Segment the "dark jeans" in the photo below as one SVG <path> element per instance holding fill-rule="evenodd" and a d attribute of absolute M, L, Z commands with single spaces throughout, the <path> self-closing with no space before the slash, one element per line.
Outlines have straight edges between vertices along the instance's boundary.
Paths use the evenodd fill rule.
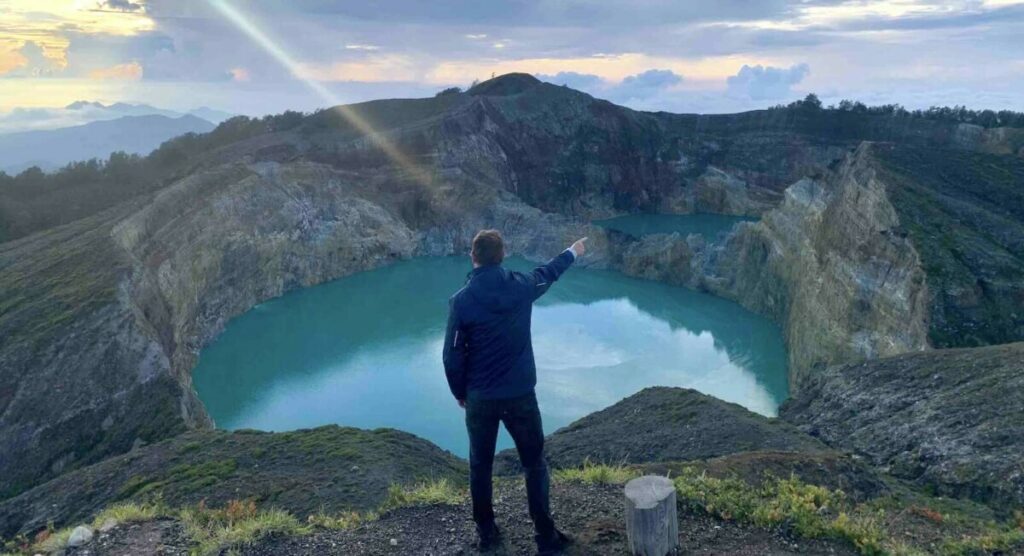
<path fill-rule="evenodd" d="M 529 511 L 539 539 L 546 539 L 554 536 L 555 526 L 550 514 L 549 501 L 549 474 L 543 451 L 544 439 L 540 414 L 535 394 L 531 393 L 522 397 L 498 400 L 466 400 L 466 422 L 470 440 L 470 482 L 474 519 L 481 534 L 488 534 L 493 530 L 494 518 L 492 503 L 492 470 L 499 422 L 503 423 L 513 439 L 525 474 Z"/>

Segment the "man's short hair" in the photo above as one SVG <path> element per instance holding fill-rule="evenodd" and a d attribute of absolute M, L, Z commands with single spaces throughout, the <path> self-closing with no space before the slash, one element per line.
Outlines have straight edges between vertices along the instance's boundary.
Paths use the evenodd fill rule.
<path fill-rule="evenodd" d="M 499 231 L 492 229 L 486 229 L 477 233 L 472 242 L 472 258 L 477 264 L 485 266 L 499 264 L 503 261 L 504 255 L 504 244 L 503 239 Z"/>

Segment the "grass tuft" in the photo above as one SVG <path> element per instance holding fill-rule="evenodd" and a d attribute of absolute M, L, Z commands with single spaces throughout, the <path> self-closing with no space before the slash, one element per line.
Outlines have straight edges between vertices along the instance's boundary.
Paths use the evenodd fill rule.
<path fill-rule="evenodd" d="M 187 533 L 197 545 L 194 552 L 201 555 L 216 554 L 250 544 L 268 535 L 275 534 L 295 535 L 305 533 L 308 529 L 302 526 L 296 518 L 288 512 L 275 509 L 257 510 L 254 501 L 230 501 L 223 509 L 208 509 L 202 502 L 194 509 L 181 510 L 180 516 Z"/>
<path fill-rule="evenodd" d="M 50 533 L 32 546 L 31 552 L 36 553 L 55 553 L 62 552 L 67 546 L 68 541 L 73 530 L 73 527 L 67 527 Z"/>
<path fill-rule="evenodd" d="M 581 468 L 555 469 L 553 476 L 556 481 L 573 482 L 578 482 L 590 484 L 623 484 L 640 475 L 637 471 L 622 465 L 594 464 L 586 460 Z"/>
<path fill-rule="evenodd" d="M 119 524 L 137 522 L 151 520 L 157 517 L 167 515 L 167 509 L 158 504 L 127 502 L 117 504 L 106 509 L 96 516 L 93 522 L 93 527 L 98 528 L 108 521 L 112 521 Z"/>
<path fill-rule="evenodd" d="M 458 505 L 466 498 L 466 492 L 456 486 L 446 479 L 442 479 L 434 481 L 423 482 L 408 486 L 393 484 L 389 487 L 387 495 L 379 511 L 384 512 L 398 508 L 425 505 L 439 504 Z"/>
<path fill-rule="evenodd" d="M 966 556 L 1009 553 L 1013 550 L 1021 547 L 1024 542 L 1024 531 L 1019 528 L 1006 528 L 988 533 L 979 536 L 962 538 L 957 540 L 947 541 L 940 546 L 939 553 L 945 556 Z"/>
<path fill-rule="evenodd" d="M 365 523 L 377 520 L 380 514 L 373 512 L 367 512 L 363 513 L 355 511 L 347 511 L 336 515 L 332 515 L 322 512 L 308 516 L 307 523 L 311 526 L 327 529 L 338 530 L 349 530 L 354 529 Z"/>

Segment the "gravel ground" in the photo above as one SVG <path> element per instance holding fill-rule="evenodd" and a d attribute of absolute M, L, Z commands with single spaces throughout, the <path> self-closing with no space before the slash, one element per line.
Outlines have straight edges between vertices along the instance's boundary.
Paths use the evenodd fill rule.
<path fill-rule="evenodd" d="M 473 546 L 475 531 L 470 515 L 469 502 L 457 506 L 434 505 L 398 509 L 350 531 L 318 530 L 309 535 L 265 538 L 240 550 L 246 556 L 341 555 L 400 555 L 437 556 L 478 554 Z M 572 483 L 552 485 L 553 512 L 560 528 L 575 538 L 575 543 L 566 554 L 570 556 L 588 556 L 621 555 L 626 553 L 626 536 L 623 518 L 623 495 L 621 485 L 589 485 Z M 680 517 L 680 554 L 760 556 L 765 555 L 851 555 L 856 553 L 847 545 L 831 541 L 792 539 L 780 532 L 719 520 L 702 514 L 682 513 Z M 67 556 L 187 555 L 190 545 L 180 524 L 167 518 L 154 521 L 121 525 L 106 533 L 100 533 L 89 545 L 66 551 Z M 490 553 L 501 556 L 534 554 L 533 528 L 526 511 L 525 490 L 521 482 L 502 480 L 495 484 L 495 509 L 504 534 L 503 545 Z"/>
<path fill-rule="evenodd" d="M 170 519 L 158 519 L 153 521 L 123 524 L 116 527 L 107 532 L 97 532 L 92 541 L 84 546 L 65 549 L 65 556 L 136 556 L 149 555 L 172 556 L 188 556 L 190 544 L 180 523 Z"/>
<path fill-rule="evenodd" d="M 315 554 L 421 555 L 432 556 L 474 554 L 475 532 L 468 502 L 458 506 L 431 506 L 400 509 L 351 531 L 322 531 L 303 537 L 267 539 L 244 550 L 243 554 L 251 556 L 281 556 Z M 556 484 L 552 486 L 552 505 L 558 527 L 577 539 L 568 555 L 619 555 L 625 553 L 626 537 L 623 518 L 624 505 L 621 485 Z M 773 531 L 726 522 L 702 515 L 685 514 L 680 516 L 681 554 L 763 555 L 768 554 L 856 554 L 848 545 L 833 542 L 794 540 Z M 534 554 L 533 528 L 526 511 L 525 490 L 520 482 L 502 482 L 496 484 L 495 510 L 504 535 L 504 544 L 492 554 L 503 555 Z"/>

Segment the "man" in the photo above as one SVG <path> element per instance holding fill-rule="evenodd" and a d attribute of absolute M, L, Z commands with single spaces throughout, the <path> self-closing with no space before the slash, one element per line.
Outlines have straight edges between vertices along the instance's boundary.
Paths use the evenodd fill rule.
<path fill-rule="evenodd" d="M 443 353 L 444 365 L 450 388 L 459 405 L 464 408 L 470 441 L 470 480 L 473 509 L 481 549 L 486 550 L 498 544 L 499 530 L 495 523 L 492 502 L 492 468 L 499 422 L 503 423 L 514 440 L 525 474 L 529 511 L 534 523 L 539 555 L 558 554 L 569 542 L 569 538 L 557 530 L 550 514 L 548 469 L 543 452 L 543 430 L 535 393 L 536 372 L 530 332 L 532 305 L 585 250 L 583 238 L 544 265 L 528 273 L 509 271 L 501 266 L 504 256 L 503 238 L 497 230 L 482 230 L 474 237 L 471 254 L 473 269 L 465 286 L 451 297 L 449 317 Z"/>

